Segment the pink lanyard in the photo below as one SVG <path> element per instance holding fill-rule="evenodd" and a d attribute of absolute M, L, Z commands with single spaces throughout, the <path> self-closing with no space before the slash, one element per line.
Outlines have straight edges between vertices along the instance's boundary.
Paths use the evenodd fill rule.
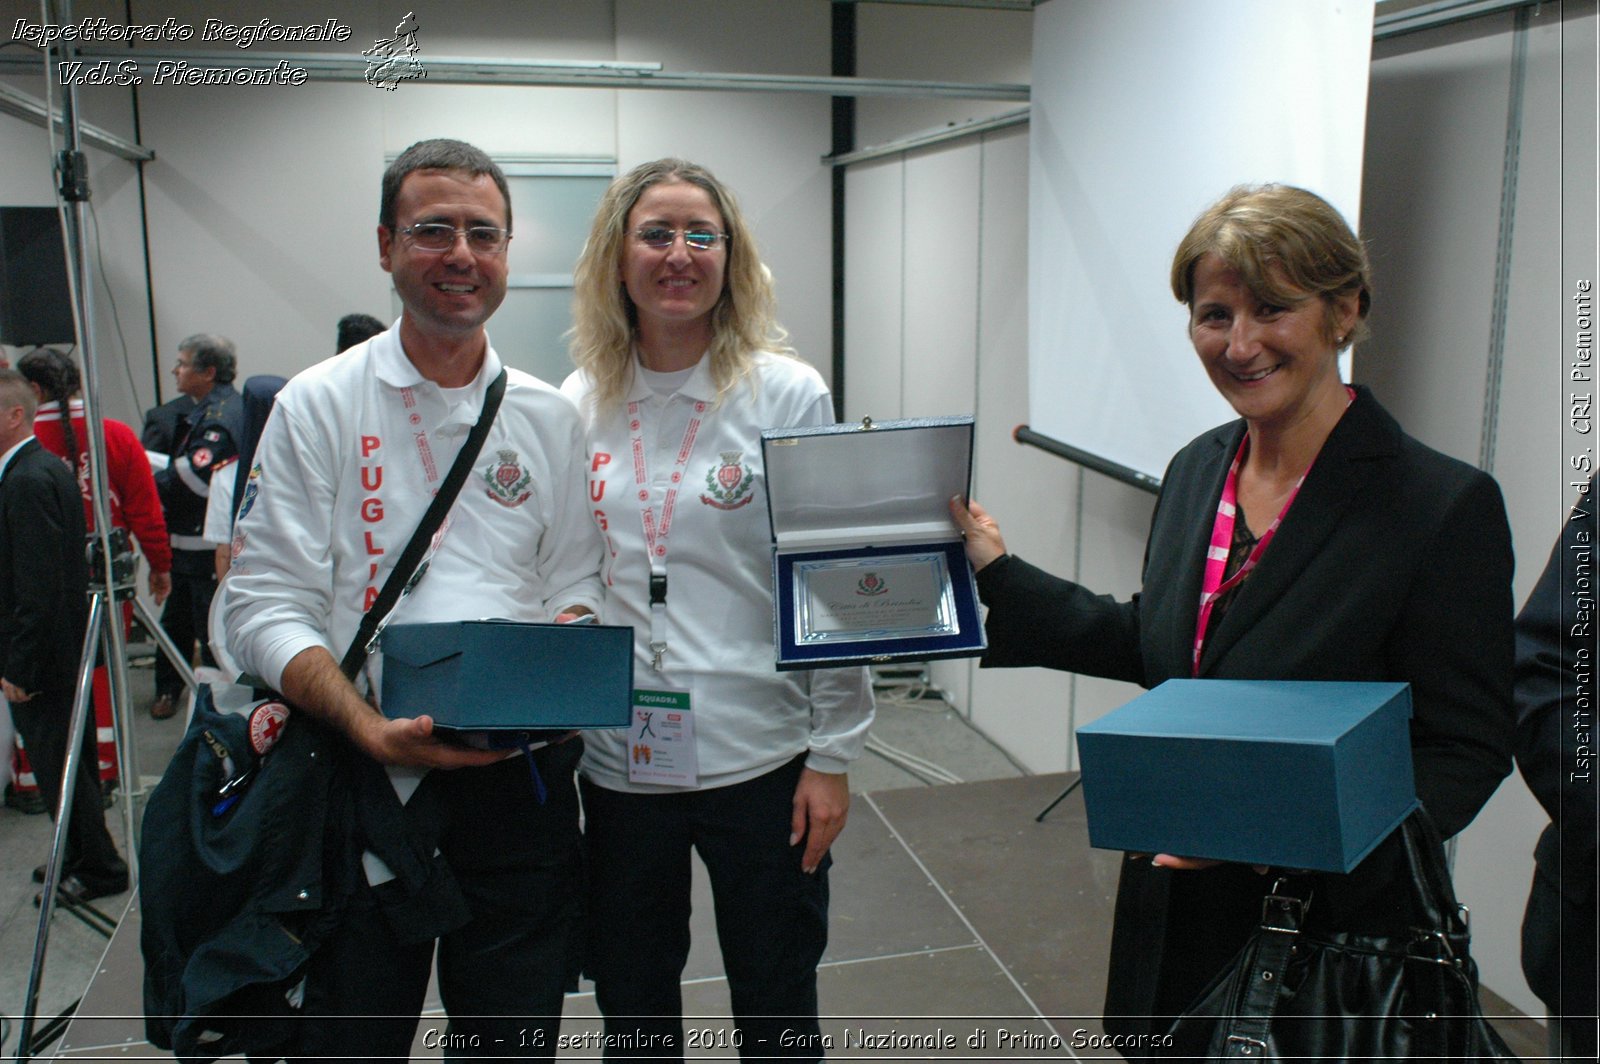
<path fill-rule="evenodd" d="M 400 389 L 402 404 L 407 414 L 408 421 L 413 427 L 413 436 L 420 460 L 430 497 L 437 493 L 436 483 L 439 479 L 438 466 L 430 446 L 426 429 L 421 427 L 421 416 L 417 409 L 418 403 L 414 388 L 407 386 Z M 429 563 L 453 522 L 453 509 L 446 516 L 431 541 L 429 551 L 419 572 Z"/>
<path fill-rule="evenodd" d="M 1281 510 L 1254 547 L 1241 567 L 1231 578 L 1223 579 L 1231 549 L 1237 511 L 1237 482 L 1242 463 L 1248 452 L 1249 437 L 1247 432 L 1229 469 L 1219 503 L 1207 553 L 1200 599 L 1192 662 L 1192 676 L 1198 677 L 1203 647 L 1211 614 L 1216 601 L 1225 593 L 1239 584 L 1258 563 L 1274 536 L 1315 462 L 1315 457 L 1296 482 Z M 1345 386 L 1347 409 L 1357 395 L 1351 387 Z"/>
<path fill-rule="evenodd" d="M 1238 571 L 1224 580 L 1224 575 L 1230 554 L 1237 514 L 1237 487 L 1238 475 L 1249 446 L 1249 438 L 1247 433 L 1228 471 L 1218 507 L 1206 558 L 1193 652 L 1192 675 L 1198 677 L 1201 657 L 1211 614 L 1216 601 L 1225 593 L 1238 585 L 1258 563 L 1274 536 L 1305 479 L 1309 469 L 1299 478 L 1278 515 L 1262 535 Z"/>
<path fill-rule="evenodd" d="M 431 486 L 439 477 L 437 465 L 431 450 L 426 429 L 420 427 L 421 418 L 417 410 L 418 403 L 413 387 L 401 387 L 400 392 L 403 406 L 406 410 L 409 423 L 413 426 L 413 435 L 427 483 Z"/>
<path fill-rule="evenodd" d="M 697 400 L 675 457 L 668 486 L 659 514 L 649 505 L 650 485 L 639 401 L 631 401 L 627 408 L 636 489 L 650 569 L 651 648 L 654 668 L 659 672 L 666 649 L 666 563 L 668 542 L 678 493 L 707 404 Z"/>

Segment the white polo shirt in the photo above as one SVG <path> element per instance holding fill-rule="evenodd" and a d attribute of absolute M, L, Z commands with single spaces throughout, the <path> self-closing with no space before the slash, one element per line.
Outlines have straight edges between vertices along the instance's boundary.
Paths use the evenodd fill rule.
<path fill-rule="evenodd" d="M 480 413 L 486 388 L 502 367 L 491 345 L 477 378 L 466 388 L 446 391 L 422 376 L 401 349 L 398 329 L 393 328 L 294 377 L 281 392 L 260 442 L 233 536 L 233 567 L 222 585 L 216 606 L 228 649 L 241 668 L 277 687 L 288 661 L 310 646 L 321 646 L 340 659 Z M 492 617 L 547 622 L 562 608 L 579 605 L 598 611 L 601 543 L 585 504 L 583 431 L 574 405 L 551 386 L 513 368 L 500 410 L 444 527 L 426 575 L 392 614 L 395 621 L 432 622 Z M 381 690 L 381 654 L 373 655 L 367 670 L 373 692 Z"/>
<path fill-rule="evenodd" d="M 810 768 L 838 774 L 861 754 L 875 709 L 866 668 L 778 672 L 774 664 L 771 536 L 759 434 L 765 428 L 832 424 L 834 419 L 827 387 L 813 368 L 797 359 L 759 352 L 751 379 L 740 382 L 718 406 L 709 366 L 703 358 L 672 395 L 657 394 L 643 372 L 635 372 L 624 404 L 596 417 L 586 376 L 575 372 L 561 389 L 577 402 L 588 427 L 589 506 L 606 539 L 604 620 L 635 628 L 635 687 L 662 683 L 691 690 L 700 787 L 726 786 L 762 775 L 804 752 Z M 634 400 L 639 406 L 651 506 L 659 513 L 696 403 L 706 404 L 682 476 L 667 544 L 667 650 L 659 673 L 652 667 L 649 569 L 626 406 Z M 588 732 L 582 772 L 608 789 L 655 793 L 680 789 L 628 782 L 625 730 Z"/>

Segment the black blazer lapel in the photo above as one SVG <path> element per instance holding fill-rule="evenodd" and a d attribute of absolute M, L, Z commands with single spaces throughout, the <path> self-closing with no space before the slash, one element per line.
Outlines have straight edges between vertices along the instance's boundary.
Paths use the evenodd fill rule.
<path fill-rule="evenodd" d="M 1262 618 L 1308 567 L 1312 566 L 1339 528 L 1342 517 L 1384 463 L 1374 460 L 1397 455 L 1400 441 L 1399 425 L 1376 405 L 1367 390 L 1358 388 L 1358 396 L 1328 438 L 1267 551 L 1234 600 L 1220 626 L 1208 640 L 1202 657 L 1200 675 L 1208 676 L 1231 647 L 1258 625 Z"/>
<path fill-rule="evenodd" d="M 1168 471 L 1167 480 L 1172 486 L 1170 493 L 1164 492 L 1147 552 L 1144 587 L 1168 589 L 1161 600 L 1153 602 L 1148 590 L 1141 600 L 1141 629 L 1150 636 L 1145 648 L 1147 686 L 1154 686 L 1168 678 L 1189 678 L 1206 554 L 1224 481 L 1245 429 L 1242 421 L 1218 428 L 1194 448 L 1193 466 L 1182 467 L 1176 462 Z"/>

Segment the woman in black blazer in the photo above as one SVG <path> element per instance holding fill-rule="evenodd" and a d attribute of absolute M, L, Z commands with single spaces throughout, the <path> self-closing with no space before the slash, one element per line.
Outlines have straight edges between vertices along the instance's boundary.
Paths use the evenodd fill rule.
<path fill-rule="evenodd" d="M 1123 603 L 1042 572 L 1006 552 L 997 524 L 978 504 L 951 504 L 988 609 L 986 666 L 1045 666 L 1154 686 L 1174 677 L 1408 682 L 1412 689 L 1411 743 L 1418 795 L 1444 836 L 1456 834 L 1474 817 L 1511 766 L 1512 554 L 1503 501 L 1491 477 L 1410 439 L 1365 388 L 1348 388 L 1338 377 L 1337 352 L 1366 333 L 1370 268 L 1362 245 L 1336 211 L 1314 194 L 1284 185 L 1235 189 L 1199 217 L 1175 254 L 1171 288 L 1190 311 L 1190 338 L 1212 382 L 1242 418 L 1188 444 L 1168 466 L 1152 522 L 1140 594 Z M 1104 1027 L 1156 1054 L 1160 1035 L 1237 953 L 1258 922 L 1268 880 L 1252 868 L 1166 855 L 1126 854 L 1118 890 Z M 1308 926 L 1344 930 L 1403 929 L 1407 922 L 1397 840 L 1391 837 L 1349 875 L 1317 875 Z"/>

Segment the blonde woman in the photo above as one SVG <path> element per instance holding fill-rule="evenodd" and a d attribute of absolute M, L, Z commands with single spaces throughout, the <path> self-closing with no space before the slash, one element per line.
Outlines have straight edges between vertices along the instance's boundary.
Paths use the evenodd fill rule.
<path fill-rule="evenodd" d="M 774 317 L 772 283 L 732 194 L 701 166 L 667 158 L 638 167 L 615 182 L 602 201 L 578 269 L 572 347 L 578 368 L 562 389 L 579 404 L 587 429 L 591 504 L 607 543 L 605 619 L 636 629 L 636 687 L 642 690 L 633 729 L 593 733 L 580 770 L 592 886 L 590 971 L 609 1034 L 606 1058 L 683 1059 L 681 975 L 689 947 L 690 852 L 697 851 L 708 870 L 736 1026 L 730 1038 L 744 1057 L 820 1058 L 815 969 L 826 945 L 829 848 L 844 825 L 849 801 L 846 768 L 861 753 L 874 708 L 865 669 L 778 673 L 773 664 L 770 540 L 759 436 L 764 428 L 831 424 L 830 393 L 815 370 L 795 357 Z M 670 725 L 676 754 L 670 767 L 643 751 Z"/>

